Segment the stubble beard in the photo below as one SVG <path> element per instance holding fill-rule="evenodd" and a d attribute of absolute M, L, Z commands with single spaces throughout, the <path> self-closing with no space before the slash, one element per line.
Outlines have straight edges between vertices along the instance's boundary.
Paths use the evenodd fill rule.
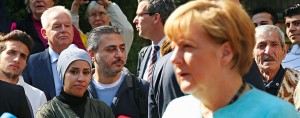
<path fill-rule="evenodd" d="M 19 77 L 21 73 L 16 74 L 10 73 L 12 72 L 7 72 L 3 70 L 0 71 L 9 79 L 13 79 L 14 80 L 18 77 Z"/>
<path fill-rule="evenodd" d="M 100 58 L 99 63 L 98 62 L 99 66 L 98 67 L 100 71 L 104 74 L 105 74 L 105 76 L 109 77 L 113 77 L 118 76 L 116 75 L 122 71 L 122 69 L 114 70 L 111 69 L 109 64 L 105 63 L 105 61 L 104 60 Z"/>

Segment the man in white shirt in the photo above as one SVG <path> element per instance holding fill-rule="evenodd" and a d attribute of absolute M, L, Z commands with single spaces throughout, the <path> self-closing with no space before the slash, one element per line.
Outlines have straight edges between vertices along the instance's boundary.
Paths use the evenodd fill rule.
<path fill-rule="evenodd" d="M 14 84 L 20 85 L 24 88 L 25 92 L 26 95 L 29 101 L 32 108 L 32 112 L 35 114 L 40 106 L 42 106 L 45 102 L 46 104 L 46 97 L 44 93 L 40 90 L 24 82 L 23 78 L 24 77 L 20 76 L 22 72 L 26 65 L 27 60 L 30 55 L 30 49 L 32 46 L 32 41 L 31 37 L 24 32 L 17 30 L 15 30 L 3 37 L 0 41 L 0 80 L 8 82 Z"/>
<path fill-rule="evenodd" d="M 296 5 L 290 7 L 284 11 L 283 15 L 285 19 L 286 31 L 286 33 L 288 37 L 291 41 L 293 43 L 292 48 L 287 54 L 285 58 L 282 63 L 282 66 L 285 68 L 292 68 L 298 70 L 300 70 L 300 4 L 296 4 Z"/>

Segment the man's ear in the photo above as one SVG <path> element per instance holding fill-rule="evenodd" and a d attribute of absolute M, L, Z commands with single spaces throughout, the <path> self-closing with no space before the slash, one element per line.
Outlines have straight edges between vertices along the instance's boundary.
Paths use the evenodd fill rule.
<path fill-rule="evenodd" d="M 95 62 L 96 59 L 94 51 L 90 50 L 88 50 L 88 52 L 91 58 L 92 62 Z"/>
<path fill-rule="evenodd" d="M 154 16 L 154 24 L 156 24 L 160 22 L 161 22 L 161 17 L 159 13 L 155 13 Z"/>
<path fill-rule="evenodd" d="M 287 52 L 288 48 L 286 44 L 283 45 L 282 60 L 285 59 Z"/>
<path fill-rule="evenodd" d="M 231 63 L 231 62 L 233 58 L 233 54 L 234 56 L 233 52 L 232 47 L 229 42 L 226 42 L 222 44 L 221 47 L 221 63 L 224 67 L 225 66 Z M 231 65 L 230 66 L 231 68 Z"/>
<path fill-rule="evenodd" d="M 46 34 L 46 31 L 43 27 L 41 30 L 41 33 L 44 39 L 48 40 L 48 38 Z"/>

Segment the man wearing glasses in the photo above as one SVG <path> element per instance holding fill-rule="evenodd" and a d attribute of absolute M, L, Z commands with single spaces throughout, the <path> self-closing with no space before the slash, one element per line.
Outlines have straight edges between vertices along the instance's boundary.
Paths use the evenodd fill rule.
<path fill-rule="evenodd" d="M 152 78 L 152 73 L 154 69 L 154 65 L 157 60 L 161 57 L 159 53 L 160 49 L 160 47 L 165 38 L 165 35 L 163 30 L 164 24 L 166 20 L 168 17 L 176 7 L 173 0 L 144 0 L 140 1 L 136 12 L 136 16 L 133 21 L 140 36 L 146 39 L 152 40 L 152 44 L 149 46 L 144 47 L 139 53 L 137 75 L 138 77 L 148 81 Z"/>

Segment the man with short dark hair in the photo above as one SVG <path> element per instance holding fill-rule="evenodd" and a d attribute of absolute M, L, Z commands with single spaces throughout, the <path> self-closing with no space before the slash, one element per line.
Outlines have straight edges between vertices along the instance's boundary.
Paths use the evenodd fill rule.
<path fill-rule="evenodd" d="M 90 33 L 88 40 L 88 51 L 95 66 L 95 72 L 91 83 L 88 88 L 91 93 L 93 98 L 102 100 L 111 107 L 115 117 L 119 117 L 146 118 L 147 114 L 148 91 L 149 85 L 147 81 L 139 79 L 134 76 L 124 69 L 125 62 L 126 58 L 125 43 L 117 27 L 111 26 L 101 26 L 93 29 Z"/>
<path fill-rule="evenodd" d="M 256 27 L 262 25 L 275 25 L 279 27 L 280 26 L 278 22 L 278 17 L 276 13 L 273 9 L 264 7 L 260 7 L 262 8 L 257 8 L 252 11 L 251 16 L 252 21 Z"/>
<path fill-rule="evenodd" d="M 30 48 L 32 45 L 32 41 L 30 37 L 25 33 L 19 30 L 15 30 L 1 38 L 0 41 L 0 97 L 0 115 L 4 112 L 10 112 L 18 117 L 22 117 L 31 118 L 31 111 L 29 106 L 36 105 L 35 100 L 40 100 L 39 96 L 33 96 L 38 98 L 33 99 L 32 93 L 36 95 L 40 92 L 43 93 L 39 90 L 33 91 L 34 88 L 22 82 L 21 86 L 25 87 L 23 89 L 22 87 L 13 85 L 18 83 L 24 79 L 20 76 L 22 72 L 26 65 L 26 62 L 30 54 Z M 30 100 L 28 102 L 25 93 L 27 91 L 27 96 Z M 36 111 L 37 109 L 38 105 L 34 107 Z M 24 91 L 25 88 L 25 92 Z"/>
<path fill-rule="evenodd" d="M 296 4 L 296 5 L 290 7 L 284 11 L 283 15 L 285 19 L 286 31 L 286 33 L 288 37 L 293 44 L 291 50 L 287 54 L 285 58 L 282 63 L 282 66 L 285 67 L 293 68 L 299 70 L 300 70 L 300 4 Z"/>
<path fill-rule="evenodd" d="M 14 30 L 8 34 L 3 37 L 0 41 L 0 76 L 1 76 L 0 80 L 8 82 L 14 84 L 20 85 L 24 88 L 25 92 L 26 95 L 31 105 L 33 113 L 35 114 L 37 112 L 38 108 L 42 106 L 47 101 L 44 92 L 24 82 L 24 80 L 22 76 L 20 76 L 22 72 L 26 65 L 26 63 L 31 52 L 30 49 L 31 48 L 33 43 L 31 37 L 24 32 L 18 30 Z"/>

